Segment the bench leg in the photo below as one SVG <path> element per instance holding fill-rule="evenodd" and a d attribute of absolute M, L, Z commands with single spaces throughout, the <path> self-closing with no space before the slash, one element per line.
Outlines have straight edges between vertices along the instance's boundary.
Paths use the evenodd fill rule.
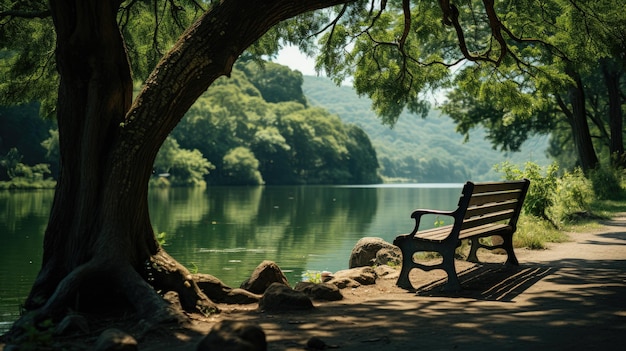
<path fill-rule="evenodd" d="M 453 249 L 451 250 L 445 250 L 448 252 L 442 253 L 443 258 L 442 267 L 447 275 L 447 280 L 446 284 L 442 287 L 442 291 L 447 292 L 453 292 L 461 290 L 461 285 L 456 272 L 454 259 L 454 254 L 455 250 Z"/>
<path fill-rule="evenodd" d="M 480 247 L 480 245 L 478 241 L 479 239 L 477 238 L 475 239 L 469 239 L 470 245 L 470 251 L 468 255 L 467 260 L 468 262 L 479 263 L 481 263 L 480 262 L 477 257 L 477 251 Z"/>
<path fill-rule="evenodd" d="M 443 269 L 446 273 L 448 278 L 446 284 L 442 287 L 442 291 L 458 291 L 462 289 L 455 269 L 455 255 L 456 243 L 452 242 L 432 244 L 423 242 L 419 243 L 415 240 L 402 237 L 398 237 L 393 243 L 401 249 L 403 257 L 401 271 L 396 284 L 399 287 L 413 292 L 417 291 L 410 281 L 409 276 L 410 271 L 414 268 L 419 268 L 428 271 L 434 269 Z M 443 259 L 442 263 L 430 266 L 421 265 L 413 261 L 413 253 L 422 251 L 433 251 L 438 252 L 442 255 Z"/>
<path fill-rule="evenodd" d="M 415 263 L 413 260 L 413 253 L 409 250 L 405 250 L 402 245 L 401 248 L 403 260 L 400 274 L 396 283 L 398 287 L 405 289 L 409 291 L 416 291 L 409 279 L 409 274 L 412 269 L 416 267 Z"/>
<path fill-rule="evenodd" d="M 503 235 L 502 237 L 504 242 L 503 243 L 503 248 L 506 250 L 507 254 L 507 259 L 506 264 L 508 264 L 518 266 L 519 264 L 518 259 L 517 259 L 513 249 L 512 233 L 509 235 Z"/>

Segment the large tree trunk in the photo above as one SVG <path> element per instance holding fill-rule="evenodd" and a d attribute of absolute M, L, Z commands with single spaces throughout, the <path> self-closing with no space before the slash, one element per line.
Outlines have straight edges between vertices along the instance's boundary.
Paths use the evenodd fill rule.
<path fill-rule="evenodd" d="M 609 120 L 610 140 L 609 149 L 611 156 L 611 161 L 614 166 L 622 167 L 626 166 L 626 157 L 623 140 L 623 127 L 622 100 L 620 94 L 620 79 L 623 72 L 616 67 L 616 63 L 604 58 L 601 62 L 602 71 L 607 88 L 609 101 Z"/>
<path fill-rule="evenodd" d="M 570 86 L 568 90 L 569 99 L 571 104 L 571 113 L 565 115 L 568 115 L 572 129 L 572 133 L 581 168 L 585 173 L 597 167 L 599 162 L 593 145 L 586 114 L 584 88 L 579 74 L 570 68 L 566 68 L 566 73 L 574 80 L 575 84 Z"/>
<path fill-rule="evenodd" d="M 148 213 L 147 186 L 154 159 L 162 143 L 194 101 L 217 78 L 230 72 L 234 62 L 245 49 L 280 21 L 305 12 L 351 1 L 327 0 L 305 1 L 270 0 L 266 1 L 227 0 L 213 7 L 182 35 L 180 40 L 162 60 L 147 81 L 140 95 L 132 102 L 132 78 L 123 40 L 115 19 L 120 1 L 80 0 L 51 0 L 50 5 L 57 35 L 56 55 L 60 81 L 57 111 L 61 160 L 61 170 L 44 242 L 42 266 L 25 304 L 26 310 L 32 312 L 15 324 L 13 331 L 18 335 L 21 326 L 48 318 L 56 320 L 72 309 L 92 311 L 107 308 L 99 298 L 105 294 L 113 305 L 133 308 L 139 318 L 159 321 L 173 316 L 157 291 L 177 291 L 184 310 L 208 313 L 216 310 L 214 304 L 199 290 L 186 269 L 165 253 L 156 242 Z"/>

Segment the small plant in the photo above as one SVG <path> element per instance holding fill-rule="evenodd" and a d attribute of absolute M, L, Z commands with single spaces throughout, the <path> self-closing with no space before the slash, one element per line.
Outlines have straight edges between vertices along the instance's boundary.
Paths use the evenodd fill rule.
<path fill-rule="evenodd" d="M 192 266 L 187 269 L 193 274 L 197 274 L 199 271 L 199 269 L 197 265 L 193 262 L 192 263 L 191 261 L 190 266 Z"/>
<path fill-rule="evenodd" d="M 167 233 L 165 232 L 161 232 L 157 234 L 156 235 L 156 239 L 158 243 L 160 246 L 164 246 L 167 245 Z"/>
<path fill-rule="evenodd" d="M 437 216 L 434 222 L 434 227 L 441 227 L 445 225 L 445 224 L 444 220 L 440 219 L 439 216 Z"/>
<path fill-rule="evenodd" d="M 323 282 L 322 279 L 322 273 L 318 271 L 314 271 L 306 270 L 302 275 L 302 280 L 306 282 L 310 282 L 315 284 L 319 284 Z"/>

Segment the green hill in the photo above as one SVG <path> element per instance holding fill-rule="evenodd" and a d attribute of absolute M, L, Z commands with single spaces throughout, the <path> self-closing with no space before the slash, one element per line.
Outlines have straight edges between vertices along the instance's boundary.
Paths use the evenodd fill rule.
<path fill-rule="evenodd" d="M 329 79 L 321 77 L 304 76 L 303 91 L 310 105 L 324 108 L 340 117 L 344 122 L 353 123 L 363 129 L 368 135 L 377 152 L 379 162 L 383 168 L 380 173 L 389 181 L 425 182 L 429 183 L 456 182 L 463 182 L 469 179 L 476 181 L 497 180 L 501 176 L 493 171 L 493 165 L 505 161 L 520 164 L 530 160 L 544 166 L 550 162 L 545 155 L 548 142 L 548 136 L 535 137 L 525 143 L 520 152 L 512 153 L 504 153 L 493 149 L 490 143 L 484 139 L 484 131 L 476 130 L 471 133 L 469 141 L 464 142 L 464 136 L 455 132 L 455 125 L 451 119 L 434 110 L 425 118 L 404 112 L 394 127 L 383 126 L 371 108 L 371 103 L 369 99 L 358 96 L 350 86 L 337 86 Z"/>

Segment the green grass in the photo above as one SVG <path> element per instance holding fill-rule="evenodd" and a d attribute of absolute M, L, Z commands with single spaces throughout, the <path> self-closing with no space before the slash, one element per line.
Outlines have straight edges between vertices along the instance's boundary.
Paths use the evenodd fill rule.
<path fill-rule="evenodd" d="M 546 249 L 548 243 L 554 243 L 565 242 L 569 240 L 568 236 L 565 232 L 554 227 L 554 225 L 548 221 L 540 218 L 528 215 L 522 215 L 519 220 L 517 230 L 513 237 L 514 247 L 523 247 L 536 250 Z"/>

